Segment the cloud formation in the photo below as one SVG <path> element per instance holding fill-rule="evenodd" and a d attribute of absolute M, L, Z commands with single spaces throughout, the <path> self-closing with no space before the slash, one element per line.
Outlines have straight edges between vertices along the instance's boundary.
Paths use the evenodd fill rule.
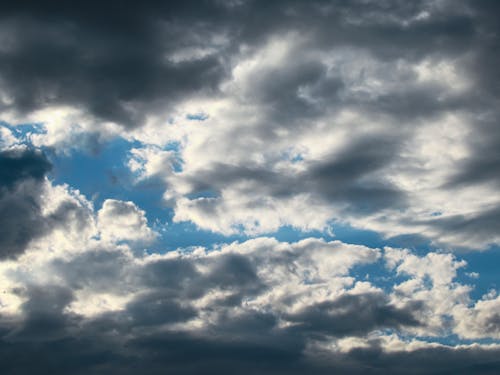
<path fill-rule="evenodd" d="M 490 374 L 496 366 L 497 345 L 464 345 L 455 347 L 419 340 L 419 337 L 435 337 L 453 333 L 464 338 L 498 338 L 499 330 L 493 329 L 499 298 L 492 294 L 470 307 L 468 295 L 470 288 L 455 281 L 456 272 L 466 264 L 449 254 L 430 253 L 423 257 L 412 255 L 406 250 L 388 248 L 383 250 L 311 238 L 290 245 L 270 238 L 262 238 L 209 250 L 204 248 L 135 257 L 127 246 L 109 246 L 109 242 L 87 242 L 87 249 L 68 250 L 49 256 L 39 251 L 30 252 L 15 262 L 2 264 L 1 275 L 4 287 L 2 298 L 2 371 L 28 373 L 33 366 L 57 373 L 101 372 L 124 373 L 133 372 L 140 368 L 149 375 L 166 371 L 195 373 L 204 368 L 214 371 L 228 371 L 247 368 L 249 374 L 259 370 L 264 373 L 313 371 L 319 373 L 335 371 L 361 373 L 368 367 L 375 374 L 386 372 L 402 373 L 410 364 L 415 374 L 437 371 L 474 369 L 475 373 Z M 382 261 L 388 269 L 394 269 L 387 278 L 362 279 L 356 270 Z M 20 363 L 17 359 L 21 350 L 31 356 L 31 361 Z M 57 357 L 48 353 L 58 348 Z"/>
<path fill-rule="evenodd" d="M 76 219 L 83 225 L 87 217 L 80 209 L 78 201 L 68 196 L 57 202 L 50 202 L 47 196 L 48 183 L 45 176 L 51 170 L 51 165 L 44 154 L 38 151 L 25 148 L 12 148 L 0 152 L 0 259 L 13 258 L 23 253 L 31 241 L 48 234 L 58 228 L 64 227 L 69 219 Z M 52 207 L 47 207 L 50 203 Z"/>
<path fill-rule="evenodd" d="M 260 2 L 206 2 L 196 5 L 185 3 L 125 5 L 86 3 L 75 7 L 57 3 L 29 8 L 14 5 L 4 6 L 2 35 L 5 41 L 0 60 L 5 119 L 11 122 L 26 120 L 46 123 L 47 133 L 32 135 L 36 145 L 79 145 L 92 134 L 96 143 L 115 135 L 142 141 L 149 147 L 162 147 L 171 142 L 180 142 L 182 169 L 172 173 L 169 165 L 162 168 L 169 177 L 167 197 L 173 197 L 177 220 L 191 221 L 201 227 L 228 234 L 241 228 L 248 233 L 271 232 L 286 224 L 302 229 L 324 229 L 334 220 L 389 235 L 420 234 L 441 246 L 484 248 L 499 241 L 494 230 L 485 230 L 482 239 L 466 240 L 474 231 L 468 220 L 488 229 L 491 216 L 480 213 L 499 206 L 493 193 L 498 144 L 496 133 L 498 93 L 485 77 L 495 56 L 494 37 L 498 24 L 490 17 L 492 4 L 487 2 L 424 2 L 414 5 L 353 2 L 349 4 L 284 2 L 265 6 Z M 297 217 L 307 206 L 317 213 L 317 219 Z M 464 235 L 448 224 L 462 218 Z M 383 222 L 388 217 L 397 217 L 390 225 Z M 208 192 L 216 197 L 199 199 Z M 201 123 L 192 119 L 201 112 Z M 458 199 L 443 202 L 451 194 Z"/>
<path fill-rule="evenodd" d="M 499 4 L 493 1 L 311 1 L 210 0 L 157 2 L 115 1 L 0 3 L 0 372 L 7 374 L 136 374 L 256 373 L 263 374 L 497 374 L 500 367 L 500 302 L 496 279 L 483 263 L 466 261 L 484 249 L 494 259 L 500 240 L 500 166 L 499 87 L 496 79 L 499 56 Z M 334 237 L 345 227 L 375 232 L 382 246 L 361 235 L 352 244 Z M 102 168 L 113 187 L 95 182 Z M 189 248 L 175 242 L 190 235 Z"/>

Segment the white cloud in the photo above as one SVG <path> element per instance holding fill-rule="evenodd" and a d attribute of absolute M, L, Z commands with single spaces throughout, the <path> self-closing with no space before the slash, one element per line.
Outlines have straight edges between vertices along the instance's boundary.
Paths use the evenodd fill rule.
<path fill-rule="evenodd" d="M 139 209 L 133 202 L 128 202 L 111 199 L 104 200 L 102 208 L 97 213 L 97 223 L 99 232 L 102 240 L 106 242 L 133 241 L 150 242 L 154 239 L 156 235 L 148 226 L 147 219 L 144 211 Z"/>
<path fill-rule="evenodd" d="M 426 103 L 425 90 L 432 86 L 444 95 L 455 95 L 460 61 L 440 60 L 437 66 L 427 61 L 416 63 L 407 60 L 381 61 L 363 49 L 341 48 L 319 52 L 304 46 L 304 37 L 285 35 L 271 40 L 259 49 L 241 55 L 235 62 L 232 76 L 222 87 L 221 96 L 198 98 L 179 104 L 167 124 L 154 120 L 130 134 L 148 146 L 133 151 L 130 163 L 131 170 L 144 176 L 162 176 L 167 184 L 166 199 L 173 202 L 176 221 L 190 221 L 202 228 L 227 234 L 241 230 L 248 234 L 269 233 L 284 225 L 290 225 L 302 230 L 325 230 L 332 219 L 389 236 L 412 234 L 428 238 L 438 246 L 452 247 L 483 248 L 499 241 L 493 233 L 483 237 L 441 226 L 451 220 L 470 221 L 486 210 L 500 204 L 498 196 L 490 185 L 470 185 L 452 191 L 445 185 L 459 170 L 459 165 L 471 155 L 469 141 L 476 119 L 465 111 L 433 110 L 434 102 Z M 337 201 L 326 200 L 315 187 L 304 180 L 316 165 L 341 157 L 343 151 L 361 141 L 378 137 L 390 143 L 393 136 L 397 145 L 388 155 L 384 165 L 359 178 L 360 186 L 391 186 L 405 196 L 405 207 L 387 207 L 360 214 L 362 200 L 344 201 L 341 193 Z M 397 99 L 406 97 L 410 100 L 421 100 L 431 113 L 398 113 Z M 172 141 L 181 145 L 174 155 L 182 161 L 182 170 L 172 171 L 172 152 L 160 149 Z M 451 87 L 439 85 L 430 78 L 436 76 L 433 69 L 446 72 Z M 216 196 L 192 197 L 191 192 L 205 185 Z M 201 123 L 185 120 L 188 113 L 207 113 L 207 119 Z M 380 101 L 396 107 L 385 111 L 376 106 Z M 274 174 L 273 181 L 265 180 L 264 173 Z M 294 114 L 294 106 L 304 105 L 304 109 Z M 217 184 L 222 175 L 228 180 Z M 329 188 L 335 190 L 334 178 Z M 268 100 L 262 98 L 272 94 Z"/>
<path fill-rule="evenodd" d="M 493 294 L 470 305 L 471 286 L 457 282 L 457 270 L 466 266 L 465 262 L 450 254 L 433 252 L 418 256 L 405 249 L 387 248 L 383 251 L 363 246 L 311 238 L 294 243 L 280 242 L 272 238 L 260 237 L 245 242 L 222 245 L 214 249 L 198 248 L 191 251 L 180 250 L 163 254 L 144 255 L 134 251 L 134 243 L 151 238 L 152 232 L 148 229 L 142 212 L 131 202 L 108 200 L 98 212 L 96 232 L 89 231 L 87 240 L 76 243 L 73 250 L 56 236 L 48 236 L 36 242 L 16 261 L 1 262 L 0 272 L 4 293 L 0 300 L 2 313 L 14 320 L 24 308 L 27 296 L 19 291 L 39 285 L 58 285 L 72 291 L 73 299 L 65 308 L 66 313 L 94 319 L 108 313 L 123 314 L 143 314 L 140 306 L 164 306 L 164 298 L 173 301 L 163 308 L 177 310 L 181 320 L 165 321 L 166 328 L 198 333 L 223 324 L 223 319 L 238 320 L 249 314 L 264 313 L 279 317 L 281 329 L 293 329 L 298 323 L 297 319 L 312 319 L 313 315 L 325 312 L 324 319 L 330 319 L 328 314 L 340 314 L 352 303 L 369 303 L 359 322 L 365 324 L 370 335 L 364 338 L 347 335 L 332 350 L 348 351 L 354 347 L 367 345 L 382 327 L 371 326 L 370 315 L 374 309 L 388 309 L 384 314 L 395 314 L 404 322 L 412 316 L 413 322 L 393 327 L 397 333 L 411 338 L 404 341 L 394 337 L 382 337 L 388 350 L 414 350 L 428 346 L 417 339 L 421 336 L 430 337 L 455 333 L 464 338 L 498 338 L 499 298 Z M 376 275 L 368 280 L 351 271 L 355 268 L 380 262 L 387 266 L 382 281 Z M 133 319 L 153 319 L 149 324 L 166 319 L 150 314 Z M 118 246 L 113 243 L 126 240 L 131 243 Z M 334 305 L 347 298 L 343 308 Z M 60 245 L 60 252 L 48 252 Z M 94 236 L 98 229 L 101 238 Z"/>
<path fill-rule="evenodd" d="M 257 48 L 242 48 L 227 67 L 231 72 L 216 95 L 194 94 L 170 108 L 157 107 L 143 116 L 137 128 L 121 128 L 118 124 L 99 121 L 81 109 L 65 106 L 50 106 L 23 117 L 6 111 L 4 118 L 13 124 L 27 122 L 42 123 L 47 133 L 29 135 L 34 145 L 57 146 L 57 150 L 89 146 L 118 136 L 144 144 L 129 151 L 128 166 L 138 179 L 161 178 L 166 184 L 165 198 L 174 209 L 176 221 L 190 221 L 202 228 L 225 234 L 241 231 L 253 235 L 273 232 L 286 224 L 301 230 L 327 230 L 332 220 L 391 236 L 410 234 L 426 237 L 436 245 L 448 248 L 461 247 L 482 249 L 500 241 L 495 233 L 474 235 L 474 230 L 455 230 L 447 223 L 475 221 L 484 212 L 500 204 L 495 187 L 487 184 L 475 184 L 454 189 L 446 185 L 472 154 L 470 139 L 479 118 L 471 111 L 458 111 L 446 101 L 454 100 L 472 87 L 471 78 L 465 72 L 466 58 L 430 57 L 417 62 L 406 59 L 383 60 L 365 48 L 344 46 L 320 49 L 310 44 L 308 34 L 286 33 L 273 36 Z M 320 185 L 308 181 L 318 164 L 338 161 L 350 147 L 371 139 L 386 156 L 362 175 L 351 175 L 353 186 L 339 192 L 335 176 Z M 370 202 L 378 191 L 388 188 L 386 195 L 397 191 L 405 200 L 400 204 Z M 181 59 L 206 53 L 196 48 L 179 51 Z M 356 198 L 349 198 L 357 186 L 375 191 Z M 204 121 L 189 121 L 189 114 L 205 113 Z M 224 38 L 213 44 L 218 48 L 228 42 Z M 166 146 L 173 143 L 179 146 L 176 150 L 165 150 Z M 349 177 L 349 167 L 342 172 Z"/>

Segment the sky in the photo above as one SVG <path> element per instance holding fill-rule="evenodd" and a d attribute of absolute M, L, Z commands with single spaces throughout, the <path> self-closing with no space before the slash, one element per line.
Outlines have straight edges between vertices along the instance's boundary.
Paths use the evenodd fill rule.
<path fill-rule="evenodd" d="M 500 91 L 500 3 L 492 0 L 348 1 L 237 0 L 185 1 L 109 1 L 0 1 L 0 373 L 5 374 L 370 374 L 500 374 Z"/>

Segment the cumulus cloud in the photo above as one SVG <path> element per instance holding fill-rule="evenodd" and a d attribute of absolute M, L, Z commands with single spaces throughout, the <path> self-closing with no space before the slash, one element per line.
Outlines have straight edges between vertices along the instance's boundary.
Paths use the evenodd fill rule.
<path fill-rule="evenodd" d="M 74 215 L 62 215 L 64 224 L 46 235 L 31 239 L 17 259 L 1 262 L 0 273 L 4 292 L 0 298 L 2 337 L 2 369 L 8 372 L 16 367 L 22 374 L 31 371 L 30 365 L 18 363 L 16 359 L 20 350 L 30 353 L 39 368 L 55 371 L 54 364 L 35 354 L 36 347 L 63 348 L 57 356 L 69 366 L 63 371 L 124 372 L 123 361 L 141 366 L 146 361 L 151 374 L 165 370 L 195 372 L 202 366 L 217 369 L 241 368 L 255 361 L 262 363 L 254 369 L 262 372 L 288 371 L 288 363 L 294 363 L 302 371 L 355 371 L 371 364 L 375 354 L 381 370 L 398 368 L 394 361 L 410 361 L 422 353 L 436 359 L 436 366 L 445 366 L 439 358 L 461 351 L 464 363 L 473 366 L 496 355 L 497 347 L 471 347 L 455 348 L 416 339 L 455 333 L 464 338 L 493 338 L 498 336 L 495 328 L 498 306 L 494 295 L 470 305 L 470 287 L 456 281 L 457 271 L 467 264 L 450 254 L 430 253 L 424 256 L 413 255 L 409 250 L 388 248 L 383 250 L 312 238 L 293 243 L 280 242 L 272 238 L 261 238 L 212 248 L 197 248 L 160 254 L 142 255 L 133 248 L 152 236 L 143 212 L 132 202 L 106 200 L 98 211 L 66 186 L 53 186 L 47 182 L 43 212 L 58 212 L 61 205 L 72 197 Z M 389 277 L 366 279 L 356 270 L 377 265 L 386 265 Z M 186 365 L 186 355 L 200 350 L 204 353 L 191 365 Z M 425 373 L 428 367 L 418 367 L 415 373 Z M 403 342 L 398 336 L 415 338 Z M 376 353 L 364 358 L 363 352 Z M 34 151 L 30 156 L 43 157 Z M 184 356 L 177 350 L 183 346 Z"/>
<path fill-rule="evenodd" d="M 101 236 L 104 241 L 116 241 L 125 240 L 151 242 L 154 238 L 154 232 L 148 227 L 145 212 L 141 210 L 132 202 L 126 202 L 112 199 L 108 199 L 104 201 L 102 208 L 97 213 L 97 224 Z"/>
<path fill-rule="evenodd" d="M 30 353 L 37 348 L 65 348 L 58 352 L 58 360 L 66 362 L 70 372 L 126 372 L 125 367 L 144 366 L 144 372 L 152 374 L 168 370 L 195 373 L 202 366 L 222 370 L 245 368 L 266 373 L 278 371 L 325 371 L 360 372 L 367 366 L 377 373 L 390 370 L 400 374 L 410 362 L 415 373 L 426 373 L 431 369 L 478 368 L 478 373 L 487 373 L 493 368 L 499 347 L 483 345 L 454 347 L 417 339 L 436 335 L 435 322 L 440 319 L 450 324 L 440 324 L 441 333 L 480 338 L 497 337 L 497 331 L 492 330 L 498 309 L 493 295 L 470 307 L 467 297 L 470 290 L 456 281 L 456 270 L 466 264 L 448 254 L 429 253 L 425 256 L 408 256 L 408 250 L 389 249 L 381 250 L 312 238 L 294 243 L 280 242 L 269 237 L 208 249 L 203 248 L 135 257 L 128 247 L 109 246 L 109 242 L 88 243 L 86 251 L 66 253 L 51 258 L 36 252 L 15 262 L 3 264 L 1 273 L 5 292 L 2 297 L 2 369 L 9 372 L 17 365 L 22 374 L 30 371 L 30 364 L 15 362 L 19 349 Z M 376 264 L 382 260 L 393 271 L 385 279 L 386 286 L 376 279 L 369 281 L 361 280 L 355 269 Z M 33 359 L 42 369 L 52 370 L 57 365 L 33 354 Z M 413 281 L 422 285 L 410 291 L 407 285 Z M 15 296 L 17 306 L 8 306 Z M 428 361 L 417 363 L 423 355 Z M 433 282 L 425 283 L 427 275 Z"/>

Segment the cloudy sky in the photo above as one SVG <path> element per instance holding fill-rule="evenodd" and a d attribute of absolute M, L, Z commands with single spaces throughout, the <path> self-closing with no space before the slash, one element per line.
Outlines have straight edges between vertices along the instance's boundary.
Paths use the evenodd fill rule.
<path fill-rule="evenodd" d="M 500 83 L 500 3 L 492 0 L 346 1 L 183 0 L 171 1 L 0 2 L 0 373 L 7 374 L 494 374 L 500 373 Z"/>

